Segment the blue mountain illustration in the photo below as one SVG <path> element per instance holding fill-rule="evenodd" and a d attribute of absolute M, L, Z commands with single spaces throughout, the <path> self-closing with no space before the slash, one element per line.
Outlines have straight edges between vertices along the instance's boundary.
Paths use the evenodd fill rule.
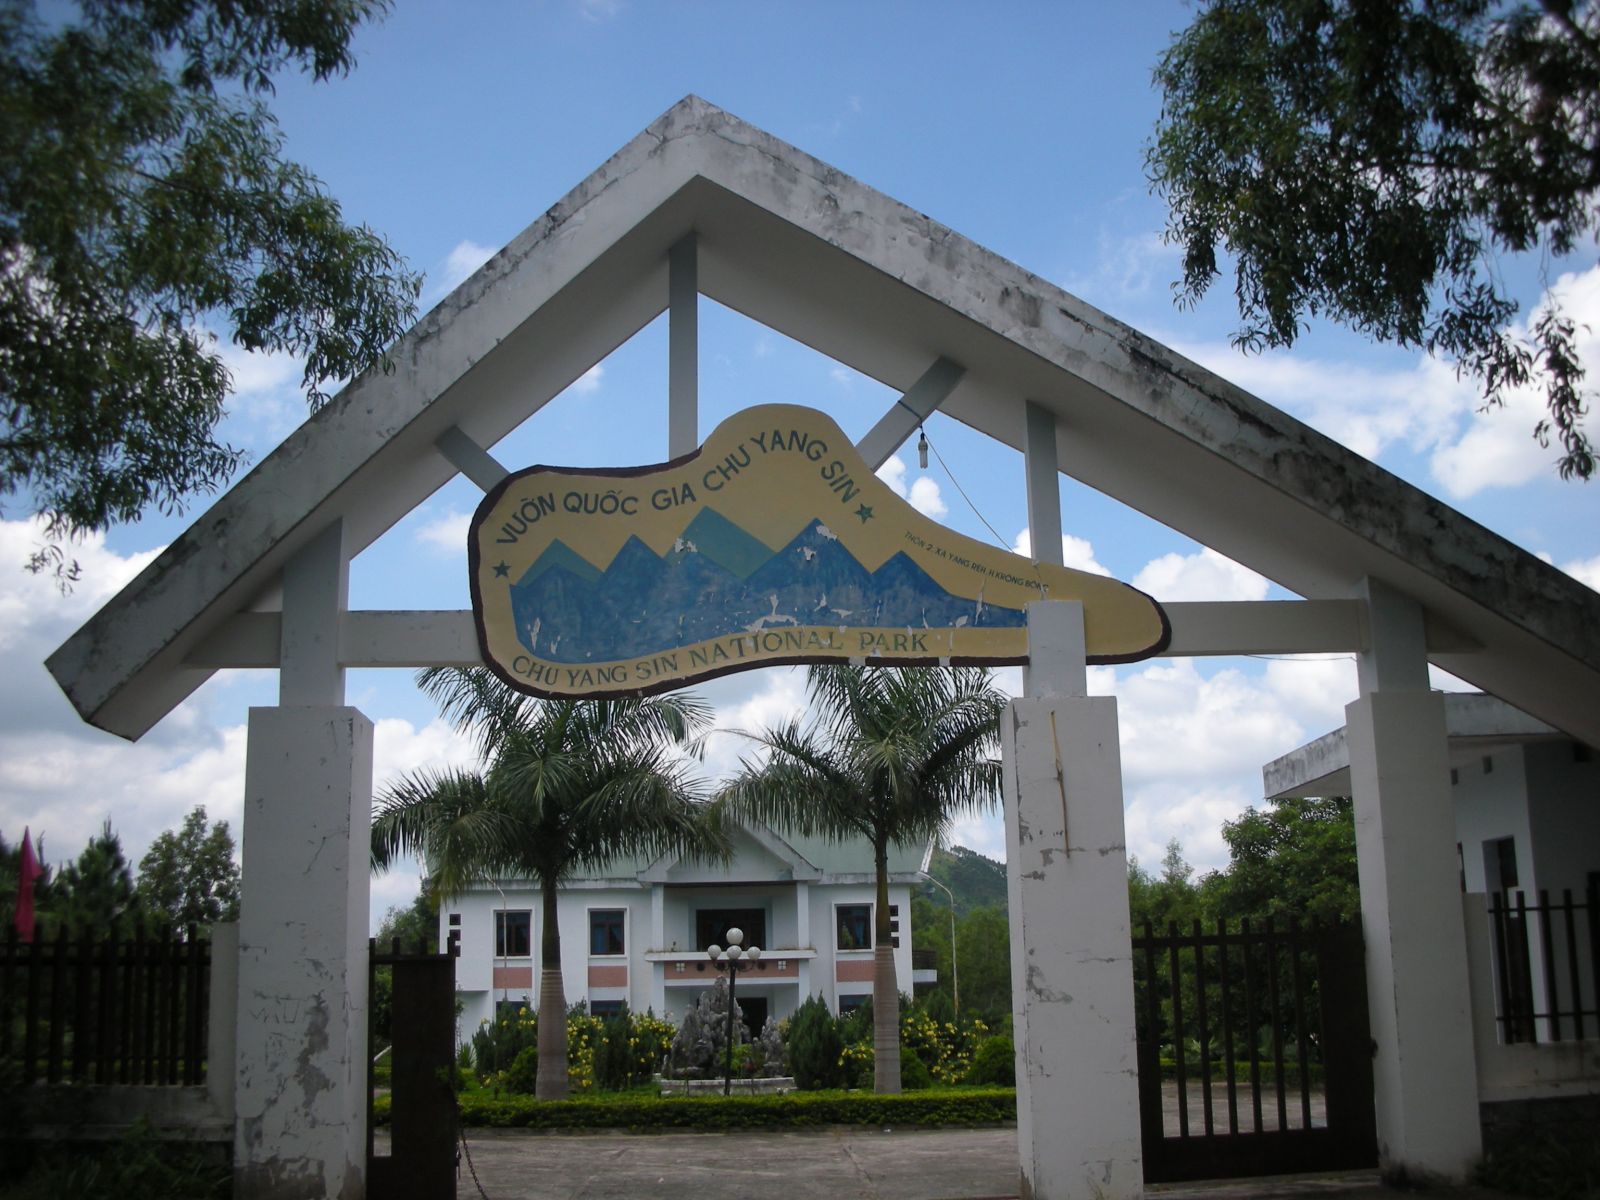
<path fill-rule="evenodd" d="M 554 542 L 510 589 L 519 641 L 547 662 L 606 662 L 658 653 L 729 634 L 795 626 L 919 628 L 930 627 L 1018 627 L 1024 625 L 1024 612 L 952 596 L 903 553 L 897 553 L 875 571 L 869 572 L 818 519 L 777 552 L 714 510 L 703 508 L 664 556 L 632 536 L 602 573 L 560 541 Z"/>

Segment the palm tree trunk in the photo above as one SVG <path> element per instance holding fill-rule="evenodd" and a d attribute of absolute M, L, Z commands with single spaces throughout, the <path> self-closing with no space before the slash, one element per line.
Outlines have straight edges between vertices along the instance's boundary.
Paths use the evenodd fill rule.
<path fill-rule="evenodd" d="M 564 1100 L 568 1094 L 568 1056 L 566 1014 L 562 974 L 557 907 L 558 894 L 555 879 L 541 879 L 542 924 L 537 1041 L 538 1065 L 535 1093 L 539 1100 Z"/>
<path fill-rule="evenodd" d="M 874 843 L 876 885 L 873 996 L 875 1091 L 881 1093 L 900 1093 L 901 1088 L 898 993 L 888 900 L 887 844 L 881 841 Z"/>

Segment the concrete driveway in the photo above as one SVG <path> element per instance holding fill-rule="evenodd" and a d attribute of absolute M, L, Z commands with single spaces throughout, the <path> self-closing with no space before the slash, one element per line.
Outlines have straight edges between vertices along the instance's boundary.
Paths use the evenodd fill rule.
<path fill-rule="evenodd" d="M 867 1130 L 834 1128 L 808 1131 L 740 1131 L 725 1133 L 535 1133 L 519 1130 L 468 1129 L 466 1142 L 488 1200 L 604 1200 L 608 1198 L 666 1197 L 687 1200 L 744 1200 L 749 1197 L 798 1200 L 983 1200 L 1017 1196 L 1018 1175 L 1015 1128 L 939 1130 Z M 1146 1195 L 1163 1200 L 1391 1200 L 1400 1194 L 1383 1189 L 1371 1171 L 1329 1175 L 1150 1187 Z M 1473 1189 L 1429 1194 L 1439 1200 L 1508 1200 L 1496 1193 Z M 457 1191 L 460 1200 L 478 1200 L 472 1176 L 463 1160 Z"/>

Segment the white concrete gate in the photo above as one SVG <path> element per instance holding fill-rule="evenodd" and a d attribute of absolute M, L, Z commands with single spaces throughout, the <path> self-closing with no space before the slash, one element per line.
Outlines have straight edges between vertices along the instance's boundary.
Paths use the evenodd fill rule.
<path fill-rule="evenodd" d="M 692 96 L 671 109 L 468 279 L 393 348 L 394 371 L 361 376 L 231 490 L 48 660 L 50 668 L 86 721 L 136 739 L 218 668 L 279 669 L 280 704 L 250 713 L 238 1015 L 236 1162 L 239 1197 L 362 1196 L 367 839 L 372 779 L 372 722 L 345 702 L 344 669 L 476 663 L 478 653 L 468 613 L 348 610 L 348 560 L 459 471 L 487 488 L 505 473 L 486 449 L 663 310 L 671 310 L 669 456 L 697 445 L 697 297 L 704 294 L 905 392 L 860 443 L 868 462 L 880 465 L 934 408 L 1023 451 L 1033 544 L 1042 556 L 1060 552 L 1059 473 L 1067 472 L 1308 598 L 1304 602 L 1170 605 L 1173 655 L 1353 651 L 1360 659 L 1360 699 L 1348 707 L 1382 1152 L 1387 1165 L 1460 1177 L 1479 1150 L 1478 1118 L 1440 699 L 1427 686 L 1430 660 L 1588 742 L 1600 744 L 1600 597 L 1272 407 L 946 228 Z M 1006 713 L 1006 809 L 1017 1014 L 1021 1188 L 1030 1198 L 1131 1197 L 1142 1193 L 1116 699 L 1085 695 L 1082 620 L 1071 608 L 1036 613 L 1027 694 Z"/>

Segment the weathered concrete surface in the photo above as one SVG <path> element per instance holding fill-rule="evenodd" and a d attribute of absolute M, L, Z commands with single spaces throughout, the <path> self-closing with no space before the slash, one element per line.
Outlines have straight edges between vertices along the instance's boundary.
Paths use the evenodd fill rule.
<path fill-rule="evenodd" d="M 1062 696 L 1012 701 L 1002 719 L 1002 742 L 1015 1036 L 1021 1195 L 1032 1200 L 1119 1200 L 1143 1194 L 1127 881 L 1116 701 L 1109 697 Z"/>
<path fill-rule="evenodd" d="M 373 726 L 357 709 L 347 707 L 252 708 L 249 718 L 242 846 L 243 899 L 239 933 L 234 1159 L 236 1200 L 360 1200 L 364 1193 L 367 1019 L 367 946 Z"/>
<path fill-rule="evenodd" d="M 1365 936 L 1380 1161 L 1386 1166 L 1462 1180 L 1481 1151 L 1466 949 L 1456 865 L 1453 811 L 1450 798 L 1443 697 L 1427 691 L 1376 691 L 1346 706 L 1363 927 Z"/>

